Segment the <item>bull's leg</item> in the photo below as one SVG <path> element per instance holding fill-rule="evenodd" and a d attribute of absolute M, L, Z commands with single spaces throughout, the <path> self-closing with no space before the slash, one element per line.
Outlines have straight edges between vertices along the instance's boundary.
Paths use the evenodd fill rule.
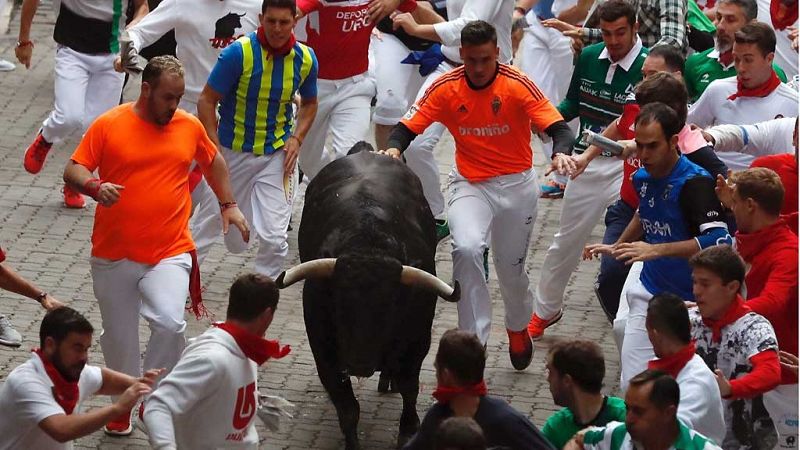
<path fill-rule="evenodd" d="M 417 432 L 420 422 L 416 407 L 419 390 L 418 370 L 417 373 L 409 374 L 405 373 L 397 377 L 396 381 L 403 400 L 403 407 L 400 419 L 399 432 L 397 440 L 397 447 L 400 448 Z"/>
<path fill-rule="evenodd" d="M 360 406 L 354 395 L 351 382 L 348 376 L 335 370 L 324 369 L 317 363 L 320 380 L 328 393 L 336 409 L 339 422 L 340 428 L 345 438 L 345 448 L 348 450 L 357 450 L 360 448 L 358 440 L 357 428 L 360 412 Z"/>

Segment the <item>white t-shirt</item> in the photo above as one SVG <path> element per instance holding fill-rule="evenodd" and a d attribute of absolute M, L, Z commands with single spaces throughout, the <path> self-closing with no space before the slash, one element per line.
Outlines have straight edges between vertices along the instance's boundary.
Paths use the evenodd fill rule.
<path fill-rule="evenodd" d="M 461 33 L 462 29 L 470 22 L 476 20 L 483 20 L 492 24 L 496 29 L 501 63 L 510 63 L 513 57 L 511 43 L 511 27 L 515 0 L 447 0 L 447 14 L 450 21 L 434 24 L 434 29 L 442 42 L 442 54 L 449 59 L 456 62 L 462 62 L 459 52 Z"/>
<path fill-rule="evenodd" d="M 137 50 L 152 44 L 171 29 L 175 29 L 176 55 L 183 64 L 185 72 L 185 91 L 184 100 L 196 104 L 210 73 L 223 49 L 242 36 L 256 30 L 259 26 L 258 15 L 261 11 L 262 0 L 163 0 L 156 8 L 135 25 L 128 30 L 134 45 Z"/>
<path fill-rule="evenodd" d="M 46 434 L 38 425 L 43 420 L 51 416 L 65 414 L 64 409 L 56 402 L 52 392 L 53 383 L 46 373 L 40 358 L 34 354 L 30 359 L 12 371 L 0 389 L 0 450 L 24 449 L 37 450 L 55 450 L 72 449 L 72 443 L 59 443 Z M 101 388 L 103 383 L 101 369 L 95 366 L 85 365 L 79 380 L 79 400 L 72 414 L 81 413 L 81 404 Z"/>
<path fill-rule="evenodd" d="M 787 26 L 779 28 L 779 24 L 774 23 L 771 16 L 770 8 L 772 3 L 776 3 L 782 0 L 757 0 L 758 11 L 757 20 L 769 25 L 774 29 L 776 36 L 776 42 L 775 63 L 783 69 L 789 79 L 798 74 L 798 52 L 791 48 L 791 41 L 788 36 L 789 32 L 789 26 L 798 28 L 798 21 L 796 17 L 794 23 Z"/>
<path fill-rule="evenodd" d="M 717 382 L 714 375 L 699 355 L 695 354 L 679 373 L 676 379 L 680 389 L 680 400 L 677 415 L 688 427 L 712 439 L 717 443 L 721 443 L 725 436 L 725 426 L 722 401 Z"/>
<path fill-rule="evenodd" d="M 688 111 L 687 123 L 693 123 L 703 128 L 721 124 L 744 125 L 749 125 L 781 117 L 796 117 L 798 109 L 798 93 L 782 82 L 774 91 L 765 97 L 739 97 L 734 100 L 727 99 L 737 91 L 737 77 L 732 77 L 723 79 L 713 80 L 698 100 Z M 749 167 L 754 158 L 746 154 L 731 152 L 719 152 L 718 157 L 734 171 L 743 170 Z"/>

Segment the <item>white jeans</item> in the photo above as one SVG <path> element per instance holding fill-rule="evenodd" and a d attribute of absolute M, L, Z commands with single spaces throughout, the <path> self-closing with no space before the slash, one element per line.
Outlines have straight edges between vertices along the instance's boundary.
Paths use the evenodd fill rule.
<path fill-rule="evenodd" d="M 627 293 L 639 279 L 643 266 L 643 262 L 635 262 L 632 265 L 622 289 L 618 309 L 613 324 L 614 340 L 621 355 L 625 333 L 625 329 L 628 318 L 630 307 L 629 308 Z"/>
<path fill-rule="evenodd" d="M 626 392 L 630 379 L 647 369 L 647 362 L 655 358 L 654 351 L 646 330 L 646 319 L 649 302 L 653 296 L 644 286 L 638 277 L 631 279 L 630 274 L 626 283 L 630 280 L 629 289 L 624 290 L 620 302 L 627 302 L 629 308 L 628 317 L 625 325 L 620 362 L 621 372 L 620 391 Z"/>
<path fill-rule="evenodd" d="M 124 259 L 112 260 L 92 257 L 90 261 L 94 293 L 98 301 L 102 322 L 100 342 L 107 367 L 134 377 L 141 377 L 142 369 L 165 368 L 170 371 L 178 361 L 186 343 L 185 336 L 186 323 L 184 319 L 185 306 L 189 291 L 189 279 L 192 262 L 188 252 L 164 259 L 152 266 Z M 139 314 L 148 321 L 151 334 L 145 352 L 143 366 L 140 360 L 139 331 Z"/>
<path fill-rule="evenodd" d="M 437 122 L 430 125 L 422 134 L 417 136 L 403 154 L 408 166 L 418 177 L 422 184 L 423 192 L 433 214 L 437 218 L 444 214 L 445 202 L 441 189 L 439 169 L 433 153 L 435 147 L 445 130 L 445 126 Z M 442 75 L 455 67 L 446 62 L 442 62 L 425 80 L 417 95 L 416 100 L 420 99 L 431 84 Z"/>
<path fill-rule="evenodd" d="M 325 165 L 334 160 L 344 157 L 354 144 L 367 138 L 370 125 L 371 101 L 376 92 L 375 81 L 365 73 L 360 75 L 340 80 L 331 80 L 319 79 L 317 83 L 318 95 L 318 110 L 313 124 L 302 145 L 298 160 L 300 168 L 309 179 L 313 179 Z M 329 130 L 332 136 L 332 148 L 326 148 L 326 140 Z"/>
<path fill-rule="evenodd" d="M 457 303 L 459 328 L 476 333 L 483 343 L 487 343 L 491 329 L 491 313 L 492 303 L 484 273 L 483 254 L 491 239 L 492 255 L 505 308 L 505 327 L 513 331 L 525 330 L 532 311 L 533 295 L 525 267 L 525 263 L 531 234 L 536 217 L 539 191 L 535 171 L 531 169 L 520 173 L 495 177 L 481 182 L 472 183 L 465 179 L 455 169 L 450 173 L 449 188 L 449 224 L 452 236 L 453 278 L 460 283 L 462 291 L 461 300 Z"/>
<path fill-rule="evenodd" d="M 781 385 L 763 395 L 763 402 L 775 426 L 778 436 L 778 445 L 774 448 L 779 449 L 798 449 L 798 384 L 792 384 L 790 385 Z"/>
<path fill-rule="evenodd" d="M 87 55 L 60 45 L 56 49 L 55 64 L 55 108 L 43 122 L 42 135 L 49 142 L 60 142 L 76 129 L 84 130 L 101 114 L 119 104 L 124 79 L 124 75 L 115 71 L 112 66 L 117 54 Z"/>
<path fill-rule="evenodd" d="M 297 176 L 297 171 L 285 181 L 283 165 L 286 153 L 280 150 L 270 155 L 256 156 L 250 153 L 236 152 L 223 147 L 222 154 L 227 163 L 234 196 L 251 229 L 251 241 L 257 239 L 259 246 L 255 261 L 255 271 L 275 279 L 282 271 L 285 258 L 288 252 L 287 229 L 291 215 Z M 191 229 L 198 253 L 198 261 L 202 262 L 223 231 L 219 205 L 216 198 L 204 179 L 196 188 L 192 198 L 200 199 L 190 223 Z M 248 244 L 244 242 L 238 229 L 232 226 L 224 237 L 227 249 L 233 253 L 241 253 L 247 249 Z"/>
<path fill-rule="evenodd" d="M 535 309 L 537 315 L 544 320 L 556 316 L 563 305 L 564 292 L 572 274 L 577 267 L 583 250 L 594 228 L 603 216 L 608 206 L 618 198 L 622 179 L 623 163 L 620 159 L 601 156 L 592 161 L 581 175 L 568 183 L 562 201 L 559 230 L 554 236 L 554 240 L 547 252 L 542 266 L 541 275 L 537 290 Z"/>
<path fill-rule="evenodd" d="M 373 120 L 376 124 L 385 125 L 394 125 L 398 123 L 414 101 L 424 79 L 419 73 L 419 66 L 411 64 L 401 64 L 402 60 L 409 55 L 410 51 L 399 39 L 392 35 L 383 34 L 381 39 L 373 36 L 371 40 L 371 47 L 375 59 L 374 70 L 377 92 L 375 109 L 373 115 Z"/>

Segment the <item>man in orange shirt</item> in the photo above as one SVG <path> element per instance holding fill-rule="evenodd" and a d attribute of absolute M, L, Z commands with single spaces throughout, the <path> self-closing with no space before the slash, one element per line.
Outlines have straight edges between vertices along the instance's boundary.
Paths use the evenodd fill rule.
<path fill-rule="evenodd" d="M 220 202 L 225 233 L 231 223 L 239 229 L 245 241 L 249 238 L 248 226 L 233 197 L 226 164 L 197 118 L 176 108 L 184 92 L 183 70 L 179 61 L 170 55 L 151 59 L 143 72 L 141 94 L 136 102 L 123 104 L 106 112 L 93 122 L 65 168 L 64 179 L 67 184 L 98 201 L 93 230 L 91 266 L 94 292 L 99 304 L 103 330 L 100 341 L 107 367 L 135 377 L 142 376 L 137 318 L 141 315 L 148 321 L 151 333 L 144 359 L 144 369 L 163 368 L 170 370 L 177 362 L 185 345 L 184 307 L 190 291 L 194 313 L 201 314 L 199 269 L 196 263 L 195 246 L 188 228 L 191 204 L 188 186 L 190 165 L 196 161 Z M 107 434 L 126 435 L 132 432 L 129 412 L 110 422 L 105 428 Z M 99 178 L 91 175 L 97 169 Z"/>
<path fill-rule="evenodd" d="M 491 235 L 495 266 L 506 311 L 505 319 L 512 365 L 518 370 L 526 368 L 532 359 L 533 347 L 527 332 L 527 315 L 532 313 L 533 297 L 525 267 L 529 241 L 536 215 L 539 192 L 537 177 L 532 165 L 531 126 L 544 131 L 554 139 L 555 154 L 568 150 L 573 139 L 571 130 L 556 109 L 527 77 L 511 66 L 498 63 L 497 35 L 493 26 L 483 21 L 473 21 L 462 29 L 460 54 L 465 64 L 445 74 L 435 81 L 393 130 L 385 153 L 398 159 L 413 139 L 434 122 L 440 122 L 449 129 L 455 140 L 455 167 L 449 177 L 449 220 L 453 243 L 453 276 L 462 285 L 462 298 L 458 305 L 459 328 L 476 333 L 485 345 L 488 340 L 491 327 L 491 301 L 483 269 L 483 255 Z M 562 174 L 568 171 L 569 157 L 555 156 L 553 164 Z"/>

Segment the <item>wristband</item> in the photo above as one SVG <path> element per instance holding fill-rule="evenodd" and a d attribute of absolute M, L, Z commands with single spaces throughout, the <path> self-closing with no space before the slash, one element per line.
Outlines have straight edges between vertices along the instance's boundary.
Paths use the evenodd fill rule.
<path fill-rule="evenodd" d="M 17 41 L 16 46 L 17 48 L 21 48 L 29 46 L 33 48 L 34 46 L 34 42 L 30 40 L 25 40 L 27 41 Z"/>
<path fill-rule="evenodd" d="M 101 186 L 105 182 L 98 178 L 91 178 L 85 182 L 83 188 L 85 193 L 94 199 L 97 200 Z"/>
<path fill-rule="evenodd" d="M 295 135 L 291 135 L 287 140 L 292 138 L 296 139 L 299 143 L 300 146 L 302 146 L 303 142 L 303 140 L 299 138 L 299 137 Z"/>
<path fill-rule="evenodd" d="M 43 300 L 48 296 L 47 292 L 42 292 L 34 298 L 35 300 L 41 304 Z"/>
<path fill-rule="evenodd" d="M 236 207 L 237 207 L 237 202 L 233 201 L 229 202 L 223 202 L 225 203 L 220 202 L 219 204 L 221 211 L 224 211 L 231 208 Z"/>

